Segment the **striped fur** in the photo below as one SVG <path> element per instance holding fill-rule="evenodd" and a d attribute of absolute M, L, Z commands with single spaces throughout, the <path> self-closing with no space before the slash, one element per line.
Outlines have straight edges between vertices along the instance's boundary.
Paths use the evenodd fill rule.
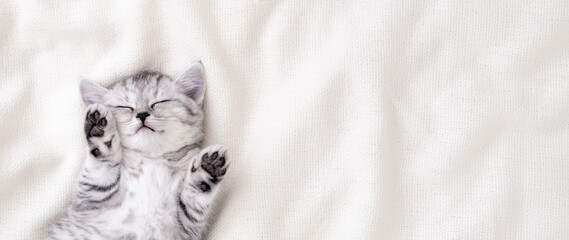
<path fill-rule="evenodd" d="M 50 227 L 47 239 L 201 239 L 207 226 L 212 205 L 222 179 L 229 165 L 225 147 L 217 144 L 201 149 L 203 117 L 202 105 L 204 89 L 201 63 L 196 63 L 176 80 L 157 72 L 141 72 L 119 82 L 107 89 L 89 81 L 83 81 L 81 85 L 83 100 L 88 107 L 85 122 L 85 132 L 89 148 L 83 169 L 79 176 L 75 197 L 65 213 Z"/>

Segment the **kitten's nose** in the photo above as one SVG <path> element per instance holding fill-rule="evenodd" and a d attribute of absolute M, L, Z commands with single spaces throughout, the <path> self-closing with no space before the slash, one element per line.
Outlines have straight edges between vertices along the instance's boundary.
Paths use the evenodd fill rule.
<path fill-rule="evenodd" d="M 141 112 L 137 114 L 136 117 L 137 118 L 139 118 L 140 119 L 143 124 L 145 120 L 148 116 L 149 116 L 151 115 L 147 112 Z"/>

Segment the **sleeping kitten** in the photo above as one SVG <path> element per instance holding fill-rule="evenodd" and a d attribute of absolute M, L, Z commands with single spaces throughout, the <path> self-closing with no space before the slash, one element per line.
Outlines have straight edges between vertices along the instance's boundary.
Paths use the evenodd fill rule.
<path fill-rule="evenodd" d="M 87 111 L 84 127 L 89 148 L 84 167 L 80 175 L 75 196 L 65 215 L 50 228 L 47 239 L 165 239 L 201 239 L 213 201 L 229 163 L 224 146 L 214 145 L 201 149 L 203 117 L 202 105 L 205 89 L 202 63 L 195 63 L 176 80 L 157 72 L 142 72 L 119 82 L 109 89 L 84 79 L 81 83 L 81 92 Z"/>

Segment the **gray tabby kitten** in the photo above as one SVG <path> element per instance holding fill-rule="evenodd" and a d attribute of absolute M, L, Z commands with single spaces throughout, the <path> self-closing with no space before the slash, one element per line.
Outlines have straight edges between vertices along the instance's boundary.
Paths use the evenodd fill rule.
<path fill-rule="evenodd" d="M 87 111 L 84 127 L 89 147 L 85 165 L 80 175 L 75 196 L 65 215 L 50 228 L 47 239 L 201 239 L 212 203 L 229 163 L 224 146 L 214 145 L 201 149 L 203 117 L 202 105 L 205 89 L 202 63 L 195 63 L 176 80 L 157 72 L 142 72 L 119 82 L 109 89 L 87 80 L 81 81 L 81 92 Z"/>

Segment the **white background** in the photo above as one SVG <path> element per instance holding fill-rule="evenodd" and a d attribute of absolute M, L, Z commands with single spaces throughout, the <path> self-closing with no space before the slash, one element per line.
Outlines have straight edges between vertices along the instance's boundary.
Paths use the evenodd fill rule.
<path fill-rule="evenodd" d="M 209 239 L 568 239 L 569 228 L 569 1 L 245 1 L 136 1 L 132 2 L 18 1 L 1 1 L 0 15 L 0 239 L 41 239 L 48 224 L 61 212 L 70 199 L 75 179 L 87 150 L 82 130 L 84 111 L 77 86 L 82 76 L 105 85 L 142 69 L 158 70 L 176 76 L 200 58 L 206 70 L 207 86 L 205 109 L 207 142 L 228 145 L 233 160 L 224 184 Z"/>

